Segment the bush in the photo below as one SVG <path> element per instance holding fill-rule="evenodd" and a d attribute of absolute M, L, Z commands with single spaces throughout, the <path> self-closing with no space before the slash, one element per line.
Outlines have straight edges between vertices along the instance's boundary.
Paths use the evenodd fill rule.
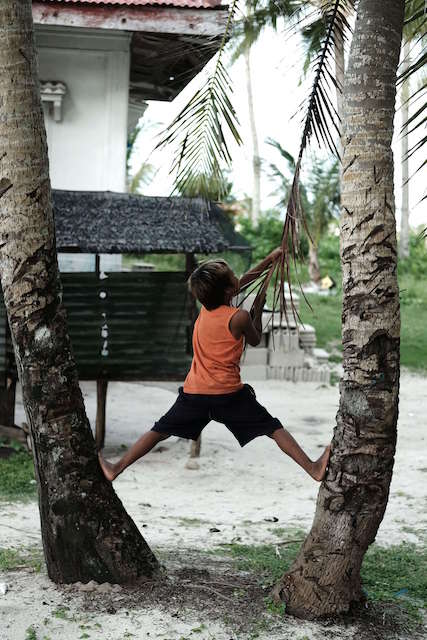
<path fill-rule="evenodd" d="M 409 258 L 399 261 L 398 268 L 399 275 L 412 275 L 416 277 L 427 277 L 427 250 L 424 237 L 423 239 L 420 234 L 411 234 L 409 246 L 410 254 Z"/>

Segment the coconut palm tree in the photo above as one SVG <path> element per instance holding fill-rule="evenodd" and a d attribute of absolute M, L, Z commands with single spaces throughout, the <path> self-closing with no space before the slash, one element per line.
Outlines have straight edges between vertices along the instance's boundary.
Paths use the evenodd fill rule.
<path fill-rule="evenodd" d="M 386 508 L 393 466 L 398 411 L 400 323 L 396 257 L 397 253 L 392 156 L 391 145 L 395 104 L 396 73 L 401 45 L 405 0 L 358 0 L 357 17 L 344 87 L 344 146 L 342 180 L 341 255 L 343 278 L 343 358 L 344 374 L 340 389 L 340 404 L 332 447 L 329 470 L 320 490 L 313 526 L 294 564 L 277 586 L 275 594 L 278 599 L 284 600 L 290 613 L 309 618 L 338 614 L 349 610 L 352 604 L 363 599 L 360 569 L 365 552 L 374 539 Z M 333 120 L 333 111 L 323 80 L 331 75 L 327 63 L 333 54 L 333 33 L 337 21 L 345 26 L 344 6 L 339 0 L 324 2 L 326 30 L 308 103 L 300 150 L 290 191 L 282 239 L 283 257 L 261 278 L 258 299 L 263 297 L 270 282 L 278 275 L 277 301 L 283 309 L 283 282 L 289 279 L 290 261 L 298 258 L 298 229 L 305 224 L 301 206 L 300 177 L 302 156 L 310 138 L 315 137 L 333 150 L 335 145 L 327 115 Z M 190 116 L 184 119 L 184 142 L 188 143 L 192 124 Z M 409 73 L 423 64 L 421 56 L 410 68 Z M 415 145 L 418 150 L 425 143 L 423 138 Z"/>
<path fill-rule="evenodd" d="M 312 618 L 347 612 L 353 604 L 364 599 L 360 571 L 365 551 L 374 540 L 386 508 L 393 467 L 398 413 L 400 320 L 397 275 L 397 249 L 394 200 L 392 140 L 395 105 L 396 72 L 399 59 L 404 13 L 404 0 L 360 0 L 344 88 L 344 150 L 342 183 L 341 256 L 343 275 L 343 377 L 340 387 L 340 402 L 333 442 L 329 471 L 319 493 L 316 512 L 312 528 L 295 562 L 276 587 L 275 596 L 285 601 L 289 612 L 297 616 Z"/>
<path fill-rule="evenodd" d="M 254 101 L 251 64 L 251 49 L 261 32 L 261 27 L 253 29 L 251 20 L 252 0 L 246 0 L 246 14 L 243 20 L 243 33 L 239 34 L 238 43 L 233 54 L 232 59 L 234 63 L 241 55 L 244 59 L 249 118 L 252 146 L 252 162 L 253 184 L 250 213 L 253 224 L 257 224 L 261 211 L 261 162 L 257 129 L 256 122 Z"/>
<path fill-rule="evenodd" d="M 42 537 L 48 574 L 55 582 L 130 582 L 155 573 L 158 563 L 99 467 L 94 443 L 77 378 L 77 372 L 68 335 L 57 262 L 46 139 L 36 68 L 36 54 L 33 35 L 31 0 L 3 0 L 0 4 L 0 65 L 1 69 L 0 136 L 3 144 L 0 159 L 0 196 L 2 209 L 0 232 L 1 281 L 27 417 L 30 428 L 39 498 Z"/>

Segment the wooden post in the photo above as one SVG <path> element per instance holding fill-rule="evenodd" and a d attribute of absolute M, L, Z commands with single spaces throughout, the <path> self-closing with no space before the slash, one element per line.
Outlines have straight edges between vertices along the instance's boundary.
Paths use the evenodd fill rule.
<path fill-rule="evenodd" d="M 108 380 L 98 379 L 97 382 L 97 401 L 96 424 L 96 435 L 95 437 L 97 450 L 100 450 L 104 447 L 106 418 L 106 400 L 107 396 Z"/>
<path fill-rule="evenodd" d="M 189 353 L 192 353 L 192 338 L 194 327 L 194 325 L 198 315 L 196 300 L 189 290 L 189 317 L 190 321 L 189 332 Z M 194 254 L 190 253 L 186 255 L 186 270 L 187 278 L 189 278 L 194 269 L 198 266 Z M 196 458 L 200 457 L 201 445 L 201 435 L 197 440 L 192 442 L 190 450 L 190 458 Z"/>
<path fill-rule="evenodd" d="M 201 434 L 198 439 L 196 441 L 192 441 L 191 445 L 190 454 L 190 458 L 196 458 L 200 457 L 201 443 Z"/>
<path fill-rule="evenodd" d="M 6 385 L 4 388 L 0 388 L 0 424 L 6 426 L 11 427 L 14 425 L 15 411 L 16 379 L 7 376 L 6 381 Z"/>

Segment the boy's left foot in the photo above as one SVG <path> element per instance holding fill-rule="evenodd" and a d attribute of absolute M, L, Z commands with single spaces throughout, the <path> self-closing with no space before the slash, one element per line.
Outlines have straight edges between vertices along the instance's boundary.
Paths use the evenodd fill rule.
<path fill-rule="evenodd" d="M 326 474 L 326 471 L 330 456 L 331 449 L 331 445 L 328 445 L 322 455 L 317 461 L 313 463 L 313 467 L 310 475 L 317 481 L 321 482 L 324 478 Z"/>
<path fill-rule="evenodd" d="M 107 461 L 99 451 L 98 456 L 99 463 L 104 474 L 105 478 L 111 482 L 115 479 L 118 474 L 116 470 L 116 465 L 115 465 Z"/>

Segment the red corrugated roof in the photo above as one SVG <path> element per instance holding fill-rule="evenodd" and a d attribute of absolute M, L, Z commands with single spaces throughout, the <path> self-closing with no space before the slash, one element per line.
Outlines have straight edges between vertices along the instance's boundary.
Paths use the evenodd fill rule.
<path fill-rule="evenodd" d="M 138 6 L 144 6 L 151 5 L 156 6 L 161 5 L 165 5 L 177 7 L 194 8 L 211 8 L 221 6 L 221 0 L 43 0 L 44 2 L 61 3 L 66 3 L 80 5 L 89 4 L 93 5 Z"/>

